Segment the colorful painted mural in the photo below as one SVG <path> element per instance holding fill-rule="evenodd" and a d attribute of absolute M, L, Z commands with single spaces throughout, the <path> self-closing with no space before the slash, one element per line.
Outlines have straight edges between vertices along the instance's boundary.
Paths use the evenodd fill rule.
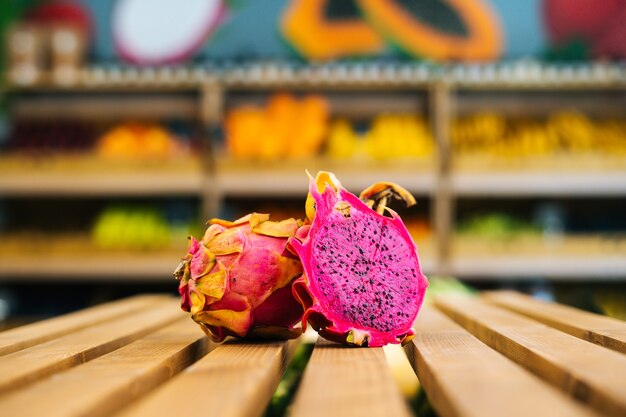
<path fill-rule="evenodd" d="M 363 59 L 394 60 L 426 60 L 436 62 L 478 62 L 528 58 L 557 60 L 626 59 L 626 0 L 358 0 L 221 0 L 180 2 L 173 0 L 8 0 L 2 2 L 3 17 L 14 16 L 13 19 L 32 19 L 52 4 L 73 4 L 82 7 L 91 17 L 89 58 L 96 62 L 125 62 L 151 65 L 176 62 L 241 61 L 260 59 L 282 59 L 312 61 Z M 138 45 L 133 39 L 160 40 L 169 33 L 177 35 L 168 38 L 172 42 L 156 41 Z M 5 27 L 11 23 L 7 17 L 0 20 Z"/>
<path fill-rule="evenodd" d="M 544 0 L 543 9 L 543 16 L 545 25 L 553 51 L 571 55 L 575 58 L 626 59 L 626 1 L 622 0 Z"/>

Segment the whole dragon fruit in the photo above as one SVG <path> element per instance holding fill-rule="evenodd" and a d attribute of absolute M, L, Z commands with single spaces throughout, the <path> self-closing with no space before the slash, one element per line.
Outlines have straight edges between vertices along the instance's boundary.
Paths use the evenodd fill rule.
<path fill-rule="evenodd" d="M 375 184 L 361 193 L 363 201 L 344 189 L 333 174 L 321 171 L 315 180 L 311 178 L 307 203 L 307 216 L 312 223 L 301 227 L 289 243 L 302 262 L 305 273 L 295 281 L 293 288 L 296 297 L 304 307 L 303 328 L 307 321 L 326 339 L 358 346 L 382 346 L 389 343 L 405 343 L 413 337 L 414 331 L 411 327 L 422 304 L 428 281 L 421 271 L 416 247 L 400 217 L 386 206 L 389 197 L 399 198 L 412 205 L 415 201 L 407 191 L 391 183 Z M 389 211 L 391 217 L 383 216 L 384 211 Z"/>
<path fill-rule="evenodd" d="M 302 273 L 302 266 L 299 260 L 286 249 L 287 239 L 295 234 L 301 223 L 293 218 L 279 222 L 269 221 L 269 214 L 252 213 L 233 222 L 217 219 L 209 220 L 210 225 L 200 242 L 191 237 L 188 252 L 174 273 L 179 282 L 179 293 L 182 299 L 181 309 L 191 312 L 191 316 L 214 341 L 220 342 L 227 336 L 245 337 L 296 338 L 303 330 L 295 325 L 301 321 L 303 310 L 292 294 L 293 280 Z"/>

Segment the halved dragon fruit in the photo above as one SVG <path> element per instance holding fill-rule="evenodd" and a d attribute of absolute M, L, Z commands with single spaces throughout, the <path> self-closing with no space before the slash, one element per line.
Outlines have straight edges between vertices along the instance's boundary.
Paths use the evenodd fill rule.
<path fill-rule="evenodd" d="M 307 321 L 326 339 L 358 346 L 381 346 L 391 343 L 405 343 L 413 337 L 414 331 L 411 327 L 421 307 L 428 281 L 421 271 L 416 246 L 399 216 L 385 205 L 389 197 L 401 198 L 409 204 L 414 203 L 413 197 L 400 187 L 390 183 L 375 184 L 360 195 L 363 201 L 344 189 L 333 174 L 321 171 L 315 180 L 311 178 L 307 206 L 307 216 L 312 223 L 301 227 L 289 243 L 302 262 L 305 273 L 295 281 L 293 288 L 296 297 L 304 307 L 303 328 Z M 383 216 L 386 210 L 392 217 Z"/>
<path fill-rule="evenodd" d="M 292 283 L 302 272 L 302 264 L 292 253 L 286 250 L 288 238 L 294 235 L 302 223 L 292 218 L 279 222 L 269 221 L 269 214 L 252 213 L 233 222 L 213 218 L 200 243 L 191 236 L 188 253 L 173 274 L 180 280 L 179 291 L 182 299 L 181 308 L 191 312 L 191 316 L 214 341 L 221 342 L 226 336 L 278 338 L 296 338 L 303 330 L 296 326 L 301 320 L 303 310 L 292 294 Z"/>

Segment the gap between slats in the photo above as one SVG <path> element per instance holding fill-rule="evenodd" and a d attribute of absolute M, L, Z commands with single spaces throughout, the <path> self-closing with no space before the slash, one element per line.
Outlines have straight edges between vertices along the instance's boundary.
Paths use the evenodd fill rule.
<path fill-rule="evenodd" d="M 0 415 L 16 417 L 24 416 L 69 417 L 87 416 L 92 417 L 104 417 L 118 410 L 163 383 L 207 353 L 209 344 L 206 337 L 196 324 L 186 317 L 162 329 L 146 336 L 110 353 L 4 396 L 0 401 Z"/>
<path fill-rule="evenodd" d="M 436 306 L 486 344 L 583 402 L 589 404 L 601 412 L 618 417 L 626 415 L 626 385 L 623 380 L 626 373 L 626 356 L 582 340 L 512 312 L 497 307 L 475 298 L 450 296 L 436 299 Z"/>
<path fill-rule="evenodd" d="M 148 306 L 156 304 L 172 297 L 154 295 L 148 296 L 137 296 L 96 306 L 72 313 L 23 326 L 0 333 L 0 356 L 15 352 L 68 334 L 72 332 L 127 315 L 132 314 Z"/>
<path fill-rule="evenodd" d="M 162 302 L 157 306 L 149 306 L 138 312 L 75 332 L 57 339 L 0 357 L 0 394 L 19 388 L 41 378 L 72 367 L 88 361 L 117 349 L 186 315 L 178 308 L 178 301 L 173 298 Z"/>

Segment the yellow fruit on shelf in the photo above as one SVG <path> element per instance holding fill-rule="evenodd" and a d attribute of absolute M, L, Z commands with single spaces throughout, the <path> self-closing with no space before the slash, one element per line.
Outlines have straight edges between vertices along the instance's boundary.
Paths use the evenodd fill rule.
<path fill-rule="evenodd" d="M 327 143 L 327 154 L 330 158 L 339 159 L 348 159 L 352 157 L 357 153 L 359 146 L 359 140 L 350 123 L 344 119 L 338 119 L 332 123 Z"/>
<path fill-rule="evenodd" d="M 177 144 L 172 138 L 169 132 L 158 126 L 148 126 L 139 138 L 140 145 L 142 148 L 143 155 L 148 158 L 159 158 L 163 159 L 166 158 L 174 152 Z"/>
<path fill-rule="evenodd" d="M 121 125 L 105 133 L 98 141 L 96 145 L 96 152 L 102 157 L 108 159 L 134 158 L 137 151 L 135 136 L 132 128 L 127 125 Z"/>
<path fill-rule="evenodd" d="M 614 120 L 594 121 L 581 113 L 573 111 L 561 111 L 549 115 L 545 121 L 529 119 L 516 119 L 508 120 L 494 113 L 481 113 L 459 119 L 452 124 L 451 137 L 453 149 L 459 155 L 470 153 L 479 153 L 507 158 L 520 157 L 547 156 L 559 153 L 577 153 L 581 154 L 600 153 L 615 155 L 626 155 L 626 122 Z"/>
<path fill-rule="evenodd" d="M 370 129 L 365 135 L 365 148 L 369 156 L 374 159 L 390 159 L 412 157 L 426 157 L 431 155 L 434 147 L 434 140 L 427 129 L 423 120 L 416 116 L 402 115 L 381 115 L 375 118 Z"/>
<path fill-rule="evenodd" d="M 345 159 L 361 154 L 375 160 L 384 160 L 408 158 L 420 158 L 430 156 L 434 150 L 434 140 L 422 118 L 414 115 L 391 115 L 383 114 L 374 118 L 368 131 L 361 135 L 357 135 L 349 122 L 343 119 L 339 119 L 332 124 L 328 140 L 327 153 L 330 158 Z"/>

